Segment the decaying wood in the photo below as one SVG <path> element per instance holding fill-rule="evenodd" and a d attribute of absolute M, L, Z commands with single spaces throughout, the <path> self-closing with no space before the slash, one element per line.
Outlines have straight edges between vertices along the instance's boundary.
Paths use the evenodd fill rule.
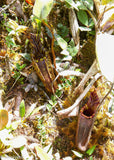
<path fill-rule="evenodd" d="M 64 117 L 75 116 L 77 115 L 79 110 L 79 106 L 78 106 L 81 101 L 90 89 L 95 82 L 101 75 L 102 74 L 97 73 L 98 71 L 96 64 L 97 63 L 96 60 L 94 62 L 84 77 L 80 83 L 76 88 L 75 91 L 74 89 L 75 94 L 80 91 L 80 95 L 76 100 L 73 105 L 66 109 L 64 109 L 60 111 L 57 112 L 58 115 L 63 117 L 64 119 Z M 95 75 L 89 84 L 85 89 L 83 92 L 84 85 L 86 84 L 86 83 L 93 75 Z"/>
<path fill-rule="evenodd" d="M 77 18 L 75 12 L 71 7 L 69 10 L 69 16 L 70 28 L 73 39 L 75 44 L 78 48 L 79 50 L 80 44 L 79 31 L 79 27 Z"/>

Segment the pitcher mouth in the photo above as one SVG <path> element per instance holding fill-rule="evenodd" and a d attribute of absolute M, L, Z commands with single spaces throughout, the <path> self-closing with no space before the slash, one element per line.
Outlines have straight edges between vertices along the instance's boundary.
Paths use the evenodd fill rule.
<path fill-rule="evenodd" d="M 81 150 L 81 151 L 85 151 L 87 148 L 88 143 L 90 139 L 91 133 L 93 126 L 95 118 L 95 117 L 97 110 L 98 105 L 99 107 L 100 102 L 99 98 L 95 89 L 94 91 L 90 93 L 90 96 L 86 104 L 81 108 L 78 119 L 78 122 L 76 134 L 76 144 L 77 148 Z"/>
<path fill-rule="evenodd" d="M 94 91 L 90 93 L 90 96 L 87 102 L 87 104 L 86 104 L 81 108 L 80 112 L 83 116 L 87 118 L 91 118 L 94 117 L 98 106 L 100 103 L 100 102 L 99 98 L 95 89 L 94 90 Z"/>

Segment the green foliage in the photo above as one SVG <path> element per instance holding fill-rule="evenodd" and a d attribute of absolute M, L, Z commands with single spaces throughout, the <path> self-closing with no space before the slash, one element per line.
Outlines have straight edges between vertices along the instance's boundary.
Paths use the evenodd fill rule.
<path fill-rule="evenodd" d="M 19 113 L 21 118 L 23 118 L 25 114 L 25 104 L 24 100 L 22 100 L 19 107 Z"/>
<path fill-rule="evenodd" d="M 58 23 L 57 28 L 58 26 L 57 34 L 61 36 L 63 39 L 64 37 L 64 40 L 68 42 L 69 41 L 69 37 L 68 39 L 67 36 L 69 33 L 69 29 L 61 23 Z"/>
<path fill-rule="evenodd" d="M 55 37 L 58 43 L 58 45 L 62 48 L 60 49 L 64 49 L 63 50 L 67 48 L 67 43 L 60 35 L 56 34 L 54 34 Z"/>
<path fill-rule="evenodd" d="M 92 12 L 93 8 L 93 0 L 82 0 L 83 5 L 88 9 L 90 9 Z"/>
<path fill-rule="evenodd" d="M 8 35 L 8 36 L 5 37 L 6 43 L 6 44 L 8 48 L 17 47 L 17 45 L 12 37 Z M 9 30 L 10 32 L 10 29 Z"/>
<path fill-rule="evenodd" d="M 79 9 L 77 7 L 79 6 L 77 5 L 76 4 L 73 0 L 65 0 L 66 4 L 67 2 L 67 6 L 68 8 L 72 7 L 76 9 L 77 10 Z"/>
<path fill-rule="evenodd" d="M 44 124 L 43 123 L 43 118 L 38 120 L 38 125 L 37 126 L 38 130 L 39 140 L 43 141 L 42 142 L 42 144 L 44 144 L 46 139 L 46 128 Z"/>
<path fill-rule="evenodd" d="M 53 107 L 57 104 L 57 97 L 54 95 L 52 95 L 51 98 L 52 99 L 47 102 L 49 102 L 46 106 L 48 110 L 48 111 L 52 111 Z"/>
<path fill-rule="evenodd" d="M 83 154 L 82 153 L 72 150 L 72 151 L 75 155 L 77 157 L 81 158 L 85 155 L 84 154 L 86 154 L 90 156 L 89 160 L 93 160 L 93 157 L 91 156 L 93 153 L 96 147 L 96 145 L 94 145 Z"/>
<path fill-rule="evenodd" d="M 21 75 L 20 71 L 25 68 L 26 64 L 23 64 L 21 65 L 17 63 L 16 66 L 17 71 L 16 69 L 14 72 L 13 78 L 14 78 L 19 82 L 22 84 L 25 83 L 23 82 L 24 78 L 25 77 L 21 77 Z"/>
<path fill-rule="evenodd" d="M 88 17 L 87 13 L 83 10 L 79 10 L 77 13 L 78 18 L 81 23 L 86 26 L 88 26 Z"/>
<path fill-rule="evenodd" d="M 71 56 L 71 57 L 75 57 L 78 52 L 78 50 L 74 43 L 73 39 L 70 40 L 72 41 L 70 41 L 68 46 L 67 49 L 67 50 Z"/>
<path fill-rule="evenodd" d="M 21 71 L 23 69 L 26 67 L 26 64 L 19 65 L 17 62 L 16 66 L 17 70 Z"/>
<path fill-rule="evenodd" d="M 86 152 L 89 156 L 92 155 L 96 147 L 96 145 L 93 145 L 91 148 L 86 151 Z"/>
<path fill-rule="evenodd" d="M 94 22 L 93 22 L 92 18 L 88 18 L 88 16 L 86 12 L 87 11 L 81 10 L 80 9 L 77 13 L 78 18 L 80 22 L 84 25 L 89 28 L 92 28 L 94 26 Z"/>

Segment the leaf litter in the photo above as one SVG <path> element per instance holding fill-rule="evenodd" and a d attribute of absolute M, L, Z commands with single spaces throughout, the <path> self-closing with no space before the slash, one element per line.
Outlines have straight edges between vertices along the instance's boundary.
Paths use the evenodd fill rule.
<path fill-rule="evenodd" d="M 24 51 L 32 50 L 26 44 L 24 49 L 23 46 L 25 43 L 20 34 L 21 30 L 27 28 L 20 28 L 17 22 L 19 29 L 15 29 L 15 33 L 6 33 L 6 27 L 0 35 L 0 45 L 3 50 L 0 50 L 0 89 L 3 89 L 5 93 L 1 93 L 0 98 L 1 96 L 0 102 L 3 103 L 4 109 L 7 110 L 9 119 L 7 125 L 5 124 L 0 132 L 0 153 L 1 159 L 34 159 L 42 159 L 40 160 L 49 159 L 61 160 L 70 159 L 80 159 L 83 157 L 84 160 L 89 159 L 92 153 L 92 159 L 113 159 L 114 155 L 114 137 L 113 133 L 114 129 L 114 115 L 110 112 L 108 107 L 111 96 L 110 94 L 105 101 L 101 106 L 97 114 L 89 144 L 88 147 L 92 150 L 89 150 L 85 153 L 79 151 L 75 145 L 75 138 L 77 122 L 77 117 L 73 117 L 61 119 L 55 112 L 61 109 L 57 102 L 60 98 L 63 101 L 67 97 L 68 93 L 72 93 L 71 84 L 74 86 L 76 87 L 75 80 L 79 84 L 80 79 L 74 77 L 72 83 L 68 86 L 67 79 L 65 79 L 66 84 L 64 88 L 62 88 L 63 91 L 61 97 L 55 100 L 51 98 L 51 95 L 47 93 L 43 85 L 39 79 L 34 82 L 34 78 L 32 77 L 28 81 L 28 75 L 32 74 L 35 71 L 31 65 L 30 61 L 26 61 L 20 53 Z M 93 60 L 95 55 L 89 55 L 88 47 L 85 44 L 85 48 L 82 48 L 82 54 L 78 56 L 77 60 L 73 62 L 79 63 L 80 68 L 85 74 L 93 62 Z M 108 90 L 109 90 L 109 86 L 104 77 L 101 77 L 94 85 L 100 93 L 99 92 L 99 97 L 104 97 Z M 90 92 L 85 96 L 80 105 L 80 107 L 86 102 L 92 89 L 90 89 Z M 35 87 L 26 88 L 28 84 L 34 85 L 37 84 L 39 89 L 35 90 Z M 20 105 L 24 99 L 25 105 L 21 107 L 20 116 L 19 115 Z M 15 20 L 11 21 L 7 16 L 7 21 L 14 24 L 16 23 Z M 12 46 L 12 49 L 6 46 L 7 38 L 8 38 L 9 42 L 9 46 Z M 27 64 L 25 67 L 19 70 L 17 67 L 21 66 L 26 63 Z M 61 6 L 60 4 L 57 4 L 57 8 Z M 4 38 L 6 36 L 11 36 L 11 38 L 8 37 Z M 91 41 L 88 45 L 91 46 Z M 3 112 L 0 110 L 0 114 Z M 90 56 L 92 56 L 90 61 Z M 71 66 L 73 65 L 71 62 Z M 62 105 L 64 106 L 64 102 Z"/>

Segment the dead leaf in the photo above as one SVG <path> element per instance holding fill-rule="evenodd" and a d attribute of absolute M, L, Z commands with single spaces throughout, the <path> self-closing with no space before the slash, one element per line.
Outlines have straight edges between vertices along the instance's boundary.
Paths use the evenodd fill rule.
<path fill-rule="evenodd" d="M 4 127 L 5 129 L 6 124 L 7 126 L 8 120 L 8 114 L 7 110 L 3 109 L 1 109 L 0 112 L 0 129 L 1 131 Z"/>

